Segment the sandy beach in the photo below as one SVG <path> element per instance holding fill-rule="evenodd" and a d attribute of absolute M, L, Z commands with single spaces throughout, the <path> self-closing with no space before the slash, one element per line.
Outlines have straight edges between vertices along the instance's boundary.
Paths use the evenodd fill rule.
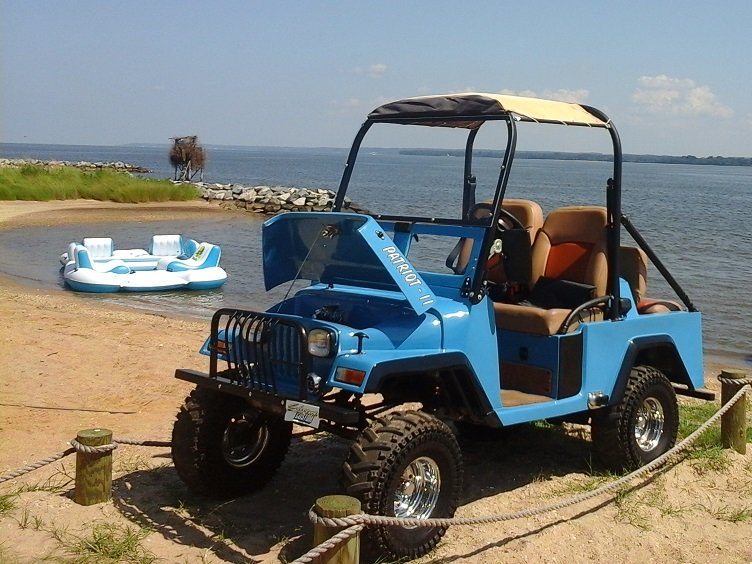
<path fill-rule="evenodd" d="M 174 416 L 192 386 L 172 377 L 177 366 L 206 370 L 207 360 L 196 352 L 208 333 L 208 321 L 155 314 L 93 303 L 70 292 L 41 290 L 0 277 L 0 341 L 4 355 L 0 375 L 0 475 L 66 449 L 79 430 L 99 427 L 113 430 L 115 436 L 144 440 L 169 440 Z M 329 438 L 296 438 L 277 476 L 264 491 L 223 504 L 191 495 L 173 471 L 168 447 L 121 446 L 114 454 L 113 500 L 84 508 L 72 500 L 75 459 L 73 455 L 0 485 L 0 499 L 9 499 L 13 507 L 0 513 L 0 563 L 55 561 L 106 561 L 101 559 L 81 560 L 77 547 L 99 527 L 138 532 L 142 554 L 163 562 L 289 562 L 312 546 L 311 526 L 304 514 L 319 496 L 338 492 L 339 468 L 348 448 L 344 440 Z M 752 448 L 744 456 L 728 451 L 717 464 L 684 459 L 617 497 L 603 496 L 589 502 L 526 519 L 485 526 L 451 528 L 437 550 L 422 562 L 701 562 L 752 563 Z M 544 505 L 570 497 L 595 481 L 590 472 L 588 429 L 574 426 L 557 432 L 531 427 L 508 431 L 494 440 L 469 440 L 463 446 L 467 467 L 461 516 L 485 516 Z M 90 201 L 0 202 L 0 229 L 79 222 L 178 219 L 198 214 L 236 213 L 205 202 L 154 204 L 112 204 Z M 718 390 L 719 366 L 707 366 L 707 387 Z"/>

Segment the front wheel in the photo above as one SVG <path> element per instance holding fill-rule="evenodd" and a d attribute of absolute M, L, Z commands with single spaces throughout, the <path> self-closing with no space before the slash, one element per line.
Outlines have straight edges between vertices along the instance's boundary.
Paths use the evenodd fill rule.
<path fill-rule="evenodd" d="M 272 477 L 284 458 L 289 447 L 292 431 L 292 423 L 263 413 L 252 407 L 242 398 L 197 387 L 186 399 L 175 421 L 172 436 L 172 458 L 177 473 L 194 493 L 220 498 L 232 498 L 252 492 L 264 486 Z"/>
<path fill-rule="evenodd" d="M 670 382 L 662 372 L 649 366 L 637 366 L 632 369 L 621 402 L 596 413 L 592 420 L 592 437 L 595 449 L 601 461 L 609 468 L 616 471 L 632 469 L 643 465 L 659 457 L 674 446 L 678 430 L 679 416 L 676 395 Z"/>
<path fill-rule="evenodd" d="M 442 421 L 426 413 L 414 411 L 394 413 L 377 420 L 372 426 L 364 430 L 353 445 L 343 466 L 344 480 L 347 493 L 361 499 L 364 512 L 386 516 L 419 518 L 440 517 L 452 517 L 458 505 L 462 482 L 462 456 L 454 434 Z M 418 558 L 433 549 L 445 532 L 446 527 L 368 527 L 368 533 L 384 553 L 393 559 Z"/>

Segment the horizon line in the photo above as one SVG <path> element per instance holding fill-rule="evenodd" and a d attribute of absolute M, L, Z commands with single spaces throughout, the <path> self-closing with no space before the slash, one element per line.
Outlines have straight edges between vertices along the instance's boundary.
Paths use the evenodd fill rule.
<path fill-rule="evenodd" d="M 47 143 L 0 141 L 0 145 L 40 145 L 70 147 L 162 147 L 169 148 L 172 143 L 142 142 L 131 142 L 107 145 L 84 143 L 69 144 L 65 143 Z M 269 145 L 248 145 L 212 143 L 202 145 L 207 148 L 260 149 L 295 149 L 328 150 L 347 151 L 351 147 L 317 146 Z M 712 155 L 700 156 L 692 154 L 640 153 L 623 153 L 623 156 L 645 157 L 695 158 L 700 159 L 713 158 L 736 159 L 750 159 L 751 157 L 733 155 Z M 527 150 L 516 151 L 516 155 L 533 154 L 546 154 L 607 156 L 612 154 L 594 151 Z M 373 147 L 364 145 L 360 149 L 396 151 L 413 150 L 417 151 L 464 152 L 464 149 L 454 149 L 423 147 Z M 476 147 L 477 151 L 502 151 L 504 149 Z"/>

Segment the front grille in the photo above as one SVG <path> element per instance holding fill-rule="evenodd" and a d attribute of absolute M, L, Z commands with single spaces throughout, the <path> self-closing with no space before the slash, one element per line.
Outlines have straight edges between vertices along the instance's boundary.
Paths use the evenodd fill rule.
<path fill-rule="evenodd" d="M 308 355 L 304 328 L 287 319 L 268 314 L 232 309 L 220 309 L 213 316 L 211 330 L 210 353 L 210 375 L 215 376 L 220 372 L 232 382 L 246 387 L 253 391 L 260 391 L 288 398 L 304 399 L 306 391 L 306 377 L 310 360 Z M 218 339 L 221 332 L 223 339 Z"/>

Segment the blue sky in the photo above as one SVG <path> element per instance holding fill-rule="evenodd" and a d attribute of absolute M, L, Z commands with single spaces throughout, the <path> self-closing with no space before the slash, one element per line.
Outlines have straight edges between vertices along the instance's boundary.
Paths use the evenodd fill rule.
<path fill-rule="evenodd" d="M 646 1 L 495 2 L 417 1 L 202 2 L 189 0 L 68 1 L 0 0 L 0 142 L 83 144 L 167 143 L 170 136 L 198 134 L 204 144 L 347 147 L 368 111 L 383 102 L 408 96 L 473 90 L 548 97 L 590 104 L 606 112 L 619 128 L 625 152 L 639 153 L 752 156 L 752 72 L 749 58 L 752 47 L 752 2 Z M 550 127 L 531 125 L 520 133 L 521 149 L 608 150 L 608 137 L 580 131 L 571 136 Z M 372 146 L 448 146 L 448 141 L 430 136 L 402 138 L 404 127 L 397 126 L 373 138 Z"/>

